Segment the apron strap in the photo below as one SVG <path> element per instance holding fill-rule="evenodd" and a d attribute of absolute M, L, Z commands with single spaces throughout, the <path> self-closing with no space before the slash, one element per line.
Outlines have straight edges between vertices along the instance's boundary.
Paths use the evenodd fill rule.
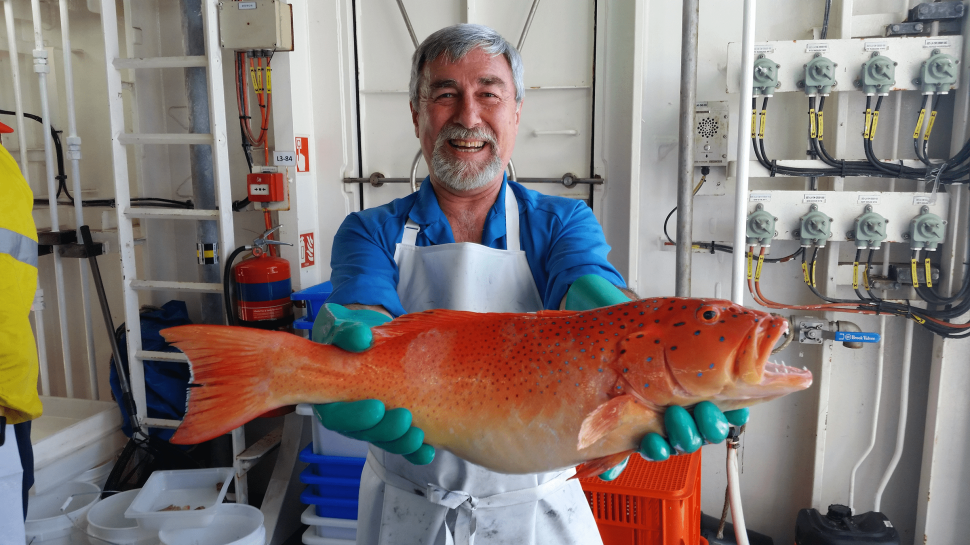
<path fill-rule="evenodd" d="M 408 217 L 402 237 L 401 244 L 408 246 L 415 246 L 416 238 L 420 230 L 420 226 Z"/>
<path fill-rule="evenodd" d="M 375 455 L 370 454 L 367 458 L 367 465 L 385 484 L 416 495 L 422 495 L 430 502 L 449 509 L 459 509 L 455 526 L 454 541 L 455 545 L 474 545 L 476 527 L 475 510 L 485 508 L 495 508 L 536 502 L 565 485 L 568 480 L 576 474 L 574 468 L 561 472 L 554 478 L 536 487 L 500 493 L 484 497 L 475 497 L 463 491 L 450 491 L 432 484 L 420 484 L 398 474 L 388 471 Z"/>
<path fill-rule="evenodd" d="M 506 185 L 505 205 L 507 250 L 512 251 L 519 251 L 520 247 L 519 208 L 511 186 Z"/>

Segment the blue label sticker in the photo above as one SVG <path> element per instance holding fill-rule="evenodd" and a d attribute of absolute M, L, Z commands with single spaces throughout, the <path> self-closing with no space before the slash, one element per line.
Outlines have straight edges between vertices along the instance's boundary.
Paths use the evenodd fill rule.
<path fill-rule="evenodd" d="M 868 332 L 835 332 L 835 341 L 840 342 L 853 342 L 876 343 L 880 341 L 880 336 L 878 333 Z"/>

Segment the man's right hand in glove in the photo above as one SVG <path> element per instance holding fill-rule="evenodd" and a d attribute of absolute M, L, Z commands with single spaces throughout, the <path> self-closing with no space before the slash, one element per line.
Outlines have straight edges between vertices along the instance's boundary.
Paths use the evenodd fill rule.
<path fill-rule="evenodd" d="M 435 452 L 432 446 L 423 443 L 424 431 L 412 425 L 412 414 L 407 408 L 386 409 L 382 401 L 373 399 L 314 405 L 314 411 L 323 426 L 348 437 L 369 442 L 393 454 L 402 454 L 408 460 L 417 465 L 425 465 L 433 460 Z M 337 304 L 325 304 L 320 310 L 314 322 L 311 339 L 316 342 L 333 345 L 350 352 L 362 352 L 370 348 L 373 343 L 371 328 L 382 324 L 392 319 L 383 313 L 366 309 L 352 310 Z"/>

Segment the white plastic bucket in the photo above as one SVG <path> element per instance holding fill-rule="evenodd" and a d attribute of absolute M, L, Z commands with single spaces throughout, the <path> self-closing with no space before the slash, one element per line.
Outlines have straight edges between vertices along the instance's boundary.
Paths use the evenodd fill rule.
<path fill-rule="evenodd" d="M 70 542 L 70 535 L 76 527 L 82 529 L 86 526 L 86 514 L 98 500 L 101 491 L 95 484 L 73 481 L 65 483 L 48 493 L 29 497 L 27 518 L 25 522 L 27 543 L 51 545 Z"/>
<path fill-rule="evenodd" d="M 102 545 L 109 543 L 120 545 L 153 545 L 157 543 L 157 531 L 140 527 L 136 519 L 129 519 L 123 515 L 141 489 L 136 489 L 119 493 L 102 500 L 87 512 L 88 532 L 93 538 L 89 540 L 92 545 Z"/>
<path fill-rule="evenodd" d="M 171 528 L 161 530 L 158 535 L 162 545 L 265 545 L 265 529 L 263 525 L 263 516 L 259 509 L 251 506 L 238 504 L 222 504 L 217 507 L 215 516 L 209 525 L 201 528 Z"/>
<path fill-rule="evenodd" d="M 96 467 L 89 469 L 76 478 L 75 481 L 86 482 L 94 484 L 100 488 L 103 489 L 106 482 L 115 464 L 115 460 L 113 459 Z"/>

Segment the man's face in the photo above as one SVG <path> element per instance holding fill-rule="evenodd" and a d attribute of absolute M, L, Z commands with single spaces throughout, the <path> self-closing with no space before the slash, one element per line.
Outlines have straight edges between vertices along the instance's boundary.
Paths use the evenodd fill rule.
<path fill-rule="evenodd" d="M 515 88 L 510 67 L 504 56 L 493 56 L 476 47 L 459 61 L 451 63 L 445 54 L 425 65 L 417 109 L 411 104 L 412 117 L 416 135 L 420 140 L 424 156 L 431 168 L 432 180 L 456 192 L 472 191 L 501 181 L 503 171 L 511 156 L 519 123 L 520 109 L 515 100 Z"/>

